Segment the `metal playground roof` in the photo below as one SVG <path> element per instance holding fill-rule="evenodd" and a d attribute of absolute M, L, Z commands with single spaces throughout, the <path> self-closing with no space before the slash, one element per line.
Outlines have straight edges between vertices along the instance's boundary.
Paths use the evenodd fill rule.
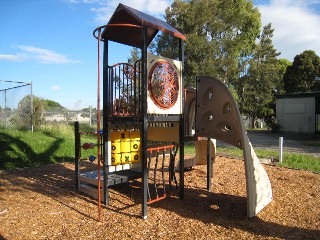
<path fill-rule="evenodd" d="M 148 46 L 153 39 L 160 30 L 173 36 L 180 39 L 185 40 L 186 38 L 183 34 L 165 22 L 161 20 L 149 15 L 127 6 L 120 3 L 102 32 L 102 38 L 134 47 L 142 48 L 142 35 L 141 28 L 147 27 L 147 38 L 146 40 Z"/>

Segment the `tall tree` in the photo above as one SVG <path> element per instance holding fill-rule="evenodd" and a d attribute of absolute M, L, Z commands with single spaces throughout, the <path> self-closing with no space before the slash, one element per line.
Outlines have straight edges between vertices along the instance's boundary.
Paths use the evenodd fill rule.
<path fill-rule="evenodd" d="M 134 65 L 136 62 L 137 61 L 141 59 L 141 53 L 140 49 L 134 47 L 134 48 L 131 49 L 130 54 L 131 54 L 129 58 L 128 59 L 128 63 L 132 65 Z"/>
<path fill-rule="evenodd" d="M 286 72 L 285 72 L 283 80 L 284 80 L 284 87 L 287 92 L 288 93 L 303 92 L 320 91 L 320 57 L 316 55 L 315 51 L 307 50 L 300 54 L 295 56 L 292 66 L 288 67 Z"/>
<path fill-rule="evenodd" d="M 29 93 L 29 95 L 27 95 L 19 101 L 16 116 L 11 120 L 14 121 L 16 125 L 21 127 L 22 128 L 27 128 L 31 126 L 32 114 L 33 116 L 33 122 L 34 126 L 39 126 L 41 123 L 43 115 L 43 112 L 45 108 L 45 102 L 40 98 L 36 96 L 32 95 L 32 97 Z M 32 105 L 31 102 L 31 97 L 32 99 Z"/>
<path fill-rule="evenodd" d="M 248 72 L 242 79 L 241 89 L 239 89 L 240 101 L 240 111 L 251 118 L 251 127 L 255 128 L 255 122 L 257 118 L 268 118 L 276 113 L 272 105 L 275 101 L 274 96 L 274 91 L 279 79 L 279 69 L 277 57 L 279 54 L 273 46 L 272 40 L 274 28 L 269 24 L 264 26 L 261 34 L 259 37 L 259 42 L 253 55 L 249 62 L 248 68 Z"/>
<path fill-rule="evenodd" d="M 286 71 L 288 67 L 292 65 L 292 61 L 291 63 L 288 59 L 284 59 L 282 58 L 278 60 L 278 70 L 279 78 L 278 78 L 275 86 L 275 90 L 277 94 L 280 94 L 285 93 L 284 84 L 283 78 Z"/>
<path fill-rule="evenodd" d="M 168 23 L 176 28 L 186 35 L 187 39 L 185 49 L 185 78 L 187 86 L 194 86 L 196 76 L 201 74 L 212 75 L 217 77 L 227 83 L 231 83 L 238 79 L 241 68 L 241 58 L 250 54 L 254 46 L 255 40 L 259 33 L 260 25 L 260 14 L 257 8 L 254 8 L 252 1 L 244 0 L 193 0 L 187 1 L 175 0 L 170 7 L 166 9 L 166 19 Z M 165 34 L 158 36 L 156 47 L 152 50 L 158 54 L 173 58 L 177 58 L 177 42 L 171 37 Z"/>

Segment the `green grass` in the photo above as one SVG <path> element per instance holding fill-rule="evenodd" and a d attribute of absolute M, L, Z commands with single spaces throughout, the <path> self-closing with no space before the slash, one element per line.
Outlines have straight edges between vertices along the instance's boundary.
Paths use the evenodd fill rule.
<path fill-rule="evenodd" d="M 315 157 L 310 155 L 304 154 L 285 153 L 284 155 L 283 162 L 280 164 L 278 165 L 282 166 L 299 169 L 303 169 L 312 171 L 320 173 L 320 158 Z"/>
<path fill-rule="evenodd" d="M 72 161 L 74 160 L 74 131 L 73 126 L 63 125 L 50 125 L 38 129 L 33 132 L 27 131 L 14 130 L 10 129 L 11 130 L 0 129 L 0 169 L 13 169 L 27 167 L 32 167 L 61 162 Z M 81 140 L 86 141 L 90 141 L 95 142 L 93 136 L 88 135 Z M 84 125 L 82 131 L 85 131 L 89 129 L 86 125 Z M 92 150 L 87 152 L 87 155 L 91 154 Z"/>
<path fill-rule="evenodd" d="M 284 152 L 283 156 L 283 160 L 282 163 L 278 163 L 279 166 L 282 166 L 292 168 L 308 170 L 316 172 L 320 172 L 320 158 L 307 154 L 293 153 Z M 240 149 L 233 147 L 218 147 L 217 149 L 217 153 L 220 154 L 233 157 L 241 158 L 243 159 L 242 149 L 241 151 Z M 257 153 L 258 158 L 274 158 L 278 159 L 279 155 L 278 151 L 267 150 L 261 149 L 255 149 L 256 155 Z"/>
<path fill-rule="evenodd" d="M 74 160 L 74 130 L 72 125 L 49 125 L 32 132 L 16 130 L 10 130 L 0 129 L 0 169 L 13 169 L 27 167 L 31 167 L 49 164 L 69 161 L 69 162 Z M 309 170 L 316 172 L 320 172 L 320 158 L 305 154 L 289 153 L 284 152 L 283 162 L 278 165 L 293 168 Z M 241 149 L 233 147 L 217 147 L 217 153 L 227 156 L 239 158 L 243 158 Z M 259 158 L 278 158 L 278 151 L 255 149 L 256 153 Z M 185 143 L 185 155 L 194 155 L 195 151 L 194 144 L 189 142 Z M 81 140 L 81 145 L 85 142 L 92 142 L 96 143 L 96 135 L 82 135 Z M 96 155 L 96 149 L 82 151 L 82 158 L 86 158 L 90 155 Z M 90 132 L 95 129 L 86 124 L 80 124 L 80 130 L 86 132 Z"/>

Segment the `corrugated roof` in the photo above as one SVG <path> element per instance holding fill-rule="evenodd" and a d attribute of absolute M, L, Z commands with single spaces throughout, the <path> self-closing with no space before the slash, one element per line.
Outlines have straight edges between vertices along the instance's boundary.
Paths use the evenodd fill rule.
<path fill-rule="evenodd" d="M 102 34 L 102 38 L 105 39 L 135 47 L 142 48 L 142 37 L 141 28 L 145 26 L 147 27 L 147 44 L 149 45 L 158 32 L 160 30 L 173 36 L 177 38 L 186 39 L 186 37 L 177 30 L 165 22 L 161 20 L 120 3 L 113 14 L 105 28 Z"/>

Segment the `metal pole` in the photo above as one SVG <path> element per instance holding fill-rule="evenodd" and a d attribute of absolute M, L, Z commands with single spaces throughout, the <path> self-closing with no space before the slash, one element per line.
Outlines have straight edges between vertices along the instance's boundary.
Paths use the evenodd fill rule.
<path fill-rule="evenodd" d="M 182 109 L 182 114 L 180 114 L 179 129 L 180 156 L 179 165 L 179 178 L 180 182 L 179 186 L 180 190 L 179 197 L 180 199 L 184 199 L 184 135 L 185 131 L 184 122 L 184 100 L 185 102 L 184 96 L 184 92 L 181 97 L 182 99 L 181 107 Z M 179 38 L 179 59 L 182 63 L 182 67 L 184 64 L 184 49 L 183 40 Z M 182 76 L 181 83 L 182 83 L 180 87 L 184 90 L 184 86 L 183 69 L 182 71 Z"/>
<path fill-rule="evenodd" d="M 279 162 L 282 163 L 283 159 L 283 137 L 279 137 Z"/>
<path fill-rule="evenodd" d="M 111 92 L 110 87 L 112 79 L 109 74 L 108 69 L 108 39 L 104 39 L 103 60 L 103 176 L 104 182 L 103 186 L 104 190 L 104 203 L 106 207 L 108 204 L 108 196 L 109 191 L 108 186 L 109 164 L 109 158 L 108 160 L 109 152 L 108 144 L 109 140 L 109 132 L 108 123 L 109 121 L 108 116 L 108 112 L 110 108 L 108 104 L 108 98 L 111 98 L 110 94 Z"/>
<path fill-rule="evenodd" d="M 77 122 L 74 122 L 75 140 L 75 177 L 76 187 L 78 190 L 78 180 L 79 168 L 80 150 L 80 139 L 79 126 L 79 122 L 75 121 Z"/>
<path fill-rule="evenodd" d="M 33 106 L 33 90 L 32 81 L 31 84 L 31 130 L 33 133 L 34 124 L 33 126 L 34 121 Z"/>
<path fill-rule="evenodd" d="M 5 126 L 7 130 L 7 106 L 5 105 L 7 105 L 6 101 L 7 103 L 7 98 L 6 94 L 7 90 L 4 90 L 5 94 L 5 102 L 4 106 L 5 120 Z"/>
<path fill-rule="evenodd" d="M 147 200 L 148 192 L 147 194 L 148 186 L 148 181 L 147 158 L 147 41 L 146 43 L 147 37 L 147 29 L 145 25 L 142 29 L 142 80 L 141 97 L 142 101 L 141 102 L 141 114 L 140 112 L 141 118 L 141 132 L 140 130 L 141 138 L 141 152 L 142 160 L 141 158 L 142 170 L 143 191 L 142 198 L 142 215 L 143 219 L 146 219 L 148 214 L 147 211 Z"/>
<path fill-rule="evenodd" d="M 212 184 L 211 185 L 212 171 L 212 158 L 211 154 L 212 152 L 211 139 L 212 138 L 208 137 L 207 142 L 207 189 L 210 193 L 211 191 L 211 186 Z"/>

